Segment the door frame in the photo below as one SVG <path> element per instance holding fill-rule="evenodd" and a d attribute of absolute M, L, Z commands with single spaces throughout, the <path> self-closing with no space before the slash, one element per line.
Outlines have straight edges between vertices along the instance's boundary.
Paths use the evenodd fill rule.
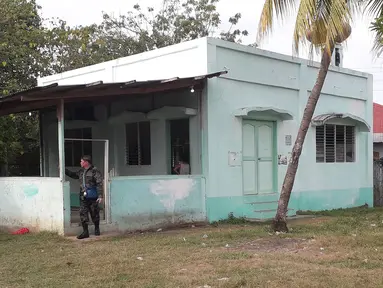
<path fill-rule="evenodd" d="M 111 218 L 111 199 L 109 186 L 110 182 L 109 173 L 109 140 L 107 139 L 86 139 L 68 138 L 64 138 L 64 142 L 67 141 L 82 141 L 104 143 L 104 160 L 103 179 L 104 205 L 105 215 L 105 219 L 100 221 L 100 224 L 108 224 L 112 223 Z M 70 222 L 71 227 L 77 227 L 81 223 L 74 223 Z"/>
<path fill-rule="evenodd" d="M 273 169 L 272 173 L 273 185 L 272 183 L 273 189 L 272 187 L 273 192 L 269 193 L 264 193 L 260 194 L 259 192 L 252 194 L 245 194 L 244 191 L 243 182 L 244 184 L 243 157 L 242 160 L 241 170 L 242 174 L 242 195 L 245 196 L 254 196 L 265 195 L 276 194 L 278 193 L 277 188 L 278 190 L 278 166 L 277 143 L 278 140 L 277 135 L 277 121 L 273 120 L 253 119 L 244 118 L 242 119 L 241 128 L 241 135 L 242 140 L 241 145 L 242 145 L 241 149 L 243 152 L 243 139 L 244 141 L 243 134 L 243 128 L 245 123 L 246 125 L 246 122 L 255 123 L 261 123 L 263 122 L 272 123 L 273 128 L 272 129 L 273 142 L 272 145 L 272 152 L 273 158 L 272 156 L 273 166 L 272 164 Z M 257 132 L 256 137 L 258 137 L 258 133 Z M 257 171 L 258 174 L 258 168 L 256 171 Z M 257 181 L 257 186 L 258 186 L 258 182 Z M 256 187 L 257 191 L 258 187 Z M 257 177 L 257 175 L 254 176 Z"/>

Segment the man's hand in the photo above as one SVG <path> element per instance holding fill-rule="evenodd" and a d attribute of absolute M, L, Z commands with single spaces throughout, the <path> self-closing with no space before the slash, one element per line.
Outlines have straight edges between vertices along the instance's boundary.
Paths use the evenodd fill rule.
<path fill-rule="evenodd" d="M 102 196 L 101 198 L 100 196 L 97 200 L 97 203 L 101 204 L 103 200 Z"/>

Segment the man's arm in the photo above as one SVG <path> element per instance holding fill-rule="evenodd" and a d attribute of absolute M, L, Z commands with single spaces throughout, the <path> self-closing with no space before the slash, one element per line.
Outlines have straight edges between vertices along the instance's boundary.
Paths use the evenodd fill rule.
<path fill-rule="evenodd" d="M 79 171 L 75 172 L 70 171 L 69 169 L 65 169 L 65 174 L 69 177 L 75 179 L 79 179 Z"/>
<path fill-rule="evenodd" d="M 98 197 L 99 198 L 103 198 L 103 178 L 101 172 L 97 169 L 96 169 L 94 177 L 95 179 L 97 189 Z"/>

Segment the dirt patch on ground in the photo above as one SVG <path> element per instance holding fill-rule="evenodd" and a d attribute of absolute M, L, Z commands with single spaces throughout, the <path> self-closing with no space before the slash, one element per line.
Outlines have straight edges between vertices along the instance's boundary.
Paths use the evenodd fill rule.
<path fill-rule="evenodd" d="M 268 252 L 295 252 L 307 249 L 311 242 L 310 239 L 298 238 L 286 238 L 276 237 L 274 238 L 261 238 L 253 241 L 242 243 L 234 247 L 229 250 L 249 251 Z"/>
<path fill-rule="evenodd" d="M 309 216 L 305 217 L 293 218 L 288 220 L 288 224 L 289 226 L 302 225 L 319 225 L 323 223 L 327 222 L 333 219 L 332 217 L 324 216 L 318 216 L 312 217 Z"/>

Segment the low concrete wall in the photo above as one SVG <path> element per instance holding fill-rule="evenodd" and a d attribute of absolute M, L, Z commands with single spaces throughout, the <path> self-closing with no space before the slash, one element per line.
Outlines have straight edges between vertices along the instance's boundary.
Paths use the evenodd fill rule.
<path fill-rule="evenodd" d="M 8 228 L 26 227 L 32 231 L 47 231 L 58 232 L 60 235 L 64 233 L 63 193 L 63 187 L 59 178 L 31 177 L 6 177 L 0 179 L 0 193 L 1 197 L 0 204 L 0 226 Z"/>
<path fill-rule="evenodd" d="M 205 179 L 200 176 L 142 176 L 140 177 L 120 177 L 112 178 L 110 187 L 111 205 L 111 225 L 115 227 L 118 231 L 129 231 L 162 227 L 175 226 L 186 223 L 201 222 L 206 221 L 205 200 Z"/>

